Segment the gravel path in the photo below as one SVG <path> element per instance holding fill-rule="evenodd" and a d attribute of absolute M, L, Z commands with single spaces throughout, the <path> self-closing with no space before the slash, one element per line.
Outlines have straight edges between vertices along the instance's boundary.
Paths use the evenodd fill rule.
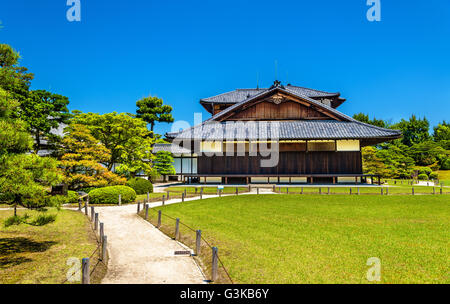
<path fill-rule="evenodd" d="M 176 284 L 180 283 L 187 284 L 200 284 L 205 282 L 205 278 L 192 257 L 186 256 L 175 256 L 173 251 L 182 250 L 188 250 L 183 245 L 169 238 L 149 223 L 136 215 L 136 204 L 118 207 L 96 207 L 94 212 L 98 212 L 100 221 L 104 223 L 105 234 L 108 238 L 108 248 L 109 256 L 108 271 L 102 282 L 104 284 Z"/>

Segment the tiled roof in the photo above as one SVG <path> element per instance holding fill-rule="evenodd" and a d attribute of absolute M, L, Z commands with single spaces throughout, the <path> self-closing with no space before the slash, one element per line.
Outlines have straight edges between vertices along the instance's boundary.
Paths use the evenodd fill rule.
<path fill-rule="evenodd" d="M 272 88 L 263 88 L 259 89 L 239 89 L 211 97 L 202 99 L 199 101 L 202 103 L 218 103 L 233 104 L 241 102 L 262 92 L 268 91 Z M 296 86 L 292 86 L 288 85 L 285 88 L 302 95 L 312 98 L 317 98 L 336 97 L 340 95 L 339 93 L 332 93 L 311 89 Z"/>
<path fill-rule="evenodd" d="M 166 144 L 155 144 L 153 147 L 152 153 L 156 153 L 161 151 L 165 151 L 170 152 L 173 154 L 188 154 L 192 152 L 189 149 L 183 148 L 178 145 Z"/>
<path fill-rule="evenodd" d="M 397 138 L 401 136 L 401 131 L 386 129 L 355 121 L 345 121 L 327 120 L 325 121 L 280 121 L 276 122 L 270 121 L 248 123 L 236 128 L 232 131 L 226 127 L 227 122 L 218 123 L 214 122 L 205 123 L 178 133 L 170 133 L 166 136 L 180 139 L 209 140 L 244 140 L 271 139 L 291 140 L 296 139 L 304 140 L 319 139 L 359 139 L 382 138 Z"/>

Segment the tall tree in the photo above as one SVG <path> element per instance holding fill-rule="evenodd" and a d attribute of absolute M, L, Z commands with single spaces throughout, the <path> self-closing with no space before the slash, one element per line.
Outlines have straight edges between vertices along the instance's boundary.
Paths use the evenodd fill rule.
<path fill-rule="evenodd" d="M 20 57 L 19 53 L 15 51 L 12 47 L 6 44 L 0 44 L 0 87 L 9 93 L 9 98 L 13 99 L 21 103 L 25 101 L 28 97 L 28 93 L 31 82 L 34 76 L 32 73 L 29 73 L 27 68 L 18 66 Z"/>
<path fill-rule="evenodd" d="M 151 133 L 147 128 L 146 122 L 128 113 L 119 113 L 114 112 L 102 115 L 94 113 L 78 113 L 73 118 L 73 123 L 82 124 L 88 128 L 93 136 L 103 144 L 111 153 L 109 158 L 103 163 L 109 170 L 113 169 L 114 165 L 119 164 L 127 167 L 122 167 L 120 173 L 126 175 L 132 176 L 140 170 L 152 170 L 148 164 L 153 158 L 151 150 L 154 140 L 150 135 Z M 128 168 L 129 172 L 125 172 L 125 168 Z"/>
<path fill-rule="evenodd" d="M 450 141 L 450 124 L 445 121 L 441 122 L 443 123 L 439 123 L 436 127 L 434 127 L 433 139 L 436 141 Z"/>
<path fill-rule="evenodd" d="M 32 207 L 42 207 L 47 205 L 51 202 L 46 199 L 48 187 L 60 181 L 61 177 L 58 170 L 56 160 L 49 158 L 42 158 L 36 155 L 25 154 L 30 149 L 32 142 L 30 135 L 25 130 L 25 123 L 17 119 L 13 119 L 11 113 L 13 113 L 18 104 L 15 100 L 10 97 L 7 92 L 0 88 L 0 196 L 0 202 L 6 203 L 14 206 L 15 214 L 17 206 Z"/>
<path fill-rule="evenodd" d="M 34 136 L 35 141 L 34 148 L 36 154 L 41 148 L 41 141 L 43 137 L 53 143 L 57 138 L 51 131 L 53 128 L 57 128 L 62 123 L 67 123 L 70 116 L 67 106 L 70 103 L 67 97 L 42 90 L 30 91 L 29 97 L 26 101 L 21 103 L 19 113 L 19 117 L 28 124 L 29 130 Z"/>
<path fill-rule="evenodd" d="M 165 183 L 167 175 L 172 175 L 176 173 L 173 164 L 174 160 L 171 153 L 167 151 L 160 151 L 156 153 L 156 157 L 155 159 L 154 166 L 158 174 L 162 175 Z"/>
<path fill-rule="evenodd" d="M 163 104 L 163 100 L 159 98 L 150 96 L 137 101 L 136 105 L 137 107 L 137 117 L 141 119 L 150 124 L 150 129 L 153 133 L 154 127 L 156 122 L 161 122 L 170 123 L 174 121 L 174 119 L 171 113 L 173 109 L 171 106 Z"/>
<path fill-rule="evenodd" d="M 414 115 L 412 115 L 409 120 L 402 119 L 398 124 L 392 126 L 392 128 L 400 129 L 403 134 L 402 140 L 403 144 L 409 147 L 414 144 L 426 141 L 430 138 L 429 129 L 429 124 L 428 120 L 424 117 L 423 119 L 419 119 Z"/>
<path fill-rule="evenodd" d="M 363 113 L 359 113 L 354 115 L 353 114 L 353 118 L 359 121 L 369 124 L 384 128 L 386 128 L 388 127 L 388 123 L 385 121 L 380 119 L 376 119 L 375 117 L 372 119 L 369 118 L 369 116 Z"/>
<path fill-rule="evenodd" d="M 111 154 L 109 150 L 98 140 L 93 137 L 88 127 L 80 124 L 72 124 L 65 129 L 65 136 L 62 141 L 62 153 L 60 165 L 64 170 L 64 182 L 68 185 L 69 189 L 77 190 L 89 187 L 103 187 L 109 185 L 118 185 L 125 184 L 126 180 L 113 173 L 100 164 L 109 161 Z"/>

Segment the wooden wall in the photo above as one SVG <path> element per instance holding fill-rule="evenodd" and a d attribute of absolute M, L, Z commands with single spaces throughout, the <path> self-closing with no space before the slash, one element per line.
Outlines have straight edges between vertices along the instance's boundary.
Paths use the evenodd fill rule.
<path fill-rule="evenodd" d="M 361 152 L 358 151 L 354 152 L 280 152 L 278 166 L 271 168 L 260 168 L 262 156 L 235 156 L 231 157 L 223 156 L 216 156 L 212 157 L 198 156 L 198 174 L 362 174 L 362 167 Z"/>
<path fill-rule="evenodd" d="M 237 113 L 227 120 L 276 120 L 280 119 L 284 120 L 289 119 L 323 119 L 327 118 L 327 116 L 311 108 L 296 102 L 288 100 L 289 101 L 285 101 L 278 105 L 272 102 L 268 101 L 264 101 L 256 104 L 242 111 Z"/>

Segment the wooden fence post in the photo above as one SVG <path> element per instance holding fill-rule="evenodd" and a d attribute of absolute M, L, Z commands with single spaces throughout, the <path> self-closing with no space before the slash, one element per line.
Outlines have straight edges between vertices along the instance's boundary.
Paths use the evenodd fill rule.
<path fill-rule="evenodd" d="M 141 212 L 140 211 L 140 201 L 138 201 L 137 206 L 137 213 Z"/>
<path fill-rule="evenodd" d="M 103 236 L 102 243 L 102 258 L 101 256 L 102 261 L 105 261 L 106 260 L 107 252 L 107 236 Z"/>
<path fill-rule="evenodd" d="M 104 223 L 102 222 L 100 222 L 100 231 L 99 233 L 100 237 L 100 241 L 103 242 L 104 234 Z"/>
<path fill-rule="evenodd" d="M 170 198 L 169 190 L 167 190 L 167 200 L 171 199 Z"/>
<path fill-rule="evenodd" d="M 415 195 L 415 191 L 413 186 L 412 189 L 412 195 Z"/>
<path fill-rule="evenodd" d="M 287 186 L 286 191 L 287 191 L 286 194 L 289 194 L 289 188 Z"/>
<path fill-rule="evenodd" d="M 360 195 L 360 187 L 357 187 L 357 195 Z"/>
<path fill-rule="evenodd" d="M 436 193 L 436 190 L 434 186 L 433 187 L 433 195 L 437 194 Z"/>
<path fill-rule="evenodd" d="M 198 256 L 199 256 L 201 249 L 201 232 L 202 234 L 201 230 L 197 230 L 196 233 L 196 244 L 195 255 Z"/>
<path fill-rule="evenodd" d="M 187 191 L 185 187 L 184 191 L 184 195 L 186 198 L 187 194 Z"/>
<path fill-rule="evenodd" d="M 212 264 L 211 275 L 211 279 L 212 281 L 216 281 L 218 277 L 218 248 L 216 247 L 212 247 Z"/>
<path fill-rule="evenodd" d="M 236 189 L 236 195 L 239 195 L 239 191 L 237 186 Z"/>
<path fill-rule="evenodd" d="M 185 195 L 183 191 L 182 196 L 182 201 L 183 203 L 185 199 Z"/>
<path fill-rule="evenodd" d="M 81 211 L 82 209 L 82 201 L 81 197 L 78 201 L 78 210 Z"/>
<path fill-rule="evenodd" d="M 323 188 L 319 187 L 319 192 L 320 196 L 322 193 L 322 189 Z"/>
<path fill-rule="evenodd" d="M 259 187 L 257 187 L 257 195 L 259 195 Z"/>
<path fill-rule="evenodd" d="M 149 205 L 147 203 L 145 206 L 145 220 L 148 220 L 149 209 Z"/>
<path fill-rule="evenodd" d="M 389 195 L 389 187 L 386 187 L 386 195 Z"/>
<path fill-rule="evenodd" d="M 89 270 L 90 266 L 90 262 L 89 258 L 83 258 L 82 261 L 82 284 L 90 284 L 90 275 Z"/>
<path fill-rule="evenodd" d="M 327 187 L 327 194 L 330 195 L 330 187 Z"/>
<path fill-rule="evenodd" d="M 98 231 L 99 215 L 99 213 L 95 213 L 95 217 L 94 222 L 95 223 L 94 226 L 94 230 L 97 231 Z"/>
<path fill-rule="evenodd" d="M 352 188 L 350 186 L 349 190 L 349 194 L 352 195 Z"/>
<path fill-rule="evenodd" d="M 381 193 L 379 194 L 383 195 L 384 194 L 383 189 L 381 186 Z"/>
<path fill-rule="evenodd" d="M 273 187 L 273 192 L 276 192 L 276 188 L 274 184 Z"/>
<path fill-rule="evenodd" d="M 222 194 L 222 190 L 220 188 L 218 191 L 218 192 L 220 198 Z"/>
<path fill-rule="evenodd" d="M 160 228 L 161 226 L 162 216 L 162 212 L 160 209 L 158 212 L 158 221 L 157 228 Z"/>
<path fill-rule="evenodd" d="M 440 193 L 442 196 L 443 192 L 443 183 L 441 183 L 440 186 L 441 186 L 440 189 Z"/>
<path fill-rule="evenodd" d="M 94 222 L 94 215 L 95 211 L 94 206 L 91 206 L 91 222 Z"/>
<path fill-rule="evenodd" d="M 118 205 L 121 206 L 122 200 L 121 194 L 119 194 L 118 201 Z"/>
<path fill-rule="evenodd" d="M 86 201 L 85 204 L 85 215 L 88 216 L 88 201 Z"/>
<path fill-rule="evenodd" d="M 304 192 L 304 187 L 301 187 L 301 193 L 303 196 Z"/>
<path fill-rule="evenodd" d="M 179 238 L 179 229 L 180 219 L 178 218 L 176 219 L 175 234 L 175 240 L 178 240 Z"/>

